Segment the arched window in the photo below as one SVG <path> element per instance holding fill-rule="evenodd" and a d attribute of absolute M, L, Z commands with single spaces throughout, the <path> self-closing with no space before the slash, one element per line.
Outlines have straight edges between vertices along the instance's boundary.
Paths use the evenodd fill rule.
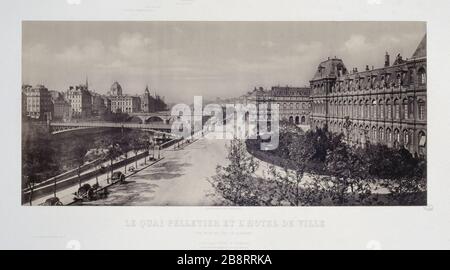
<path fill-rule="evenodd" d="M 387 119 L 391 119 L 392 117 L 392 108 L 390 99 L 387 99 L 386 102 L 386 117 Z"/>
<path fill-rule="evenodd" d="M 379 135 L 378 140 L 381 142 L 385 141 L 384 140 L 384 131 L 382 127 L 380 127 L 379 130 Z"/>
<path fill-rule="evenodd" d="M 377 105 L 377 101 L 375 100 L 373 100 L 372 103 L 372 115 L 373 119 L 376 119 L 377 117 L 377 109 L 376 111 L 377 107 L 376 109 Z"/>
<path fill-rule="evenodd" d="M 408 99 L 405 98 L 403 101 L 403 111 L 404 119 L 408 119 L 409 117 L 409 108 Z"/>
<path fill-rule="evenodd" d="M 400 73 L 398 73 L 396 79 L 396 84 L 397 86 L 401 86 L 402 82 L 402 78 Z"/>
<path fill-rule="evenodd" d="M 419 84 L 426 84 L 426 73 L 424 68 L 423 67 L 419 69 L 418 72 Z"/>
<path fill-rule="evenodd" d="M 383 101 L 381 98 L 379 101 L 379 115 L 380 119 L 384 119 L 384 106 Z"/>
<path fill-rule="evenodd" d="M 367 99 L 364 104 L 364 118 L 369 118 L 369 102 Z"/>
<path fill-rule="evenodd" d="M 405 146 L 408 146 L 410 143 L 410 136 L 408 130 L 405 129 L 403 132 L 403 142 Z"/>
<path fill-rule="evenodd" d="M 375 126 L 372 128 L 372 134 L 371 138 L 372 137 L 371 139 L 375 142 L 376 142 L 378 138 L 377 137 L 377 130 Z"/>
<path fill-rule="evenodd" d="M 418 140 L 419 154 L 422 156 L 426 155 L 425 154 L 426 140 L 426 136 L 425 132 L 421 131 L 418 134 Z"/>
<path fill-rule="evenodd" d="M 361 100 L 360 99 L 359 105 L 359 109 L 358 118 L 363 118 L 364 116 L 364 102 Z"/>
<path fill-rule="evenodd" d="M 398 146 L 401 140 L 400 133 L 398 129 L 395 129 L 394 131 L 395 145 Z"/>
<path fill-rule="evenodd" d="M 420 99 L 418 102 L 418 111 L 419 115 L 418 116 L 420 120 L 425 120 L 426 118 L 426 110 L 425 103 L 424 101 Z"/>
<path fill-rule="evenodd" d="M 395 118 L 396 119 L 400 119 L 400 107 L 398 99 L 395 99 L 394 102 Z"/>
<path fill-rule="evenodd" d="M 392 141 L 392 132 L 390 128 L 387 128 L 386 133 L 386 137 L 388 142 L 391 143 Z"/>

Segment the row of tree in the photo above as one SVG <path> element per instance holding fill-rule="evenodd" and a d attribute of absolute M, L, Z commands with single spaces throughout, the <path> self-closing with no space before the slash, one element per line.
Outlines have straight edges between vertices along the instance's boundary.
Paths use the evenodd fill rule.
<path fill-rule="evenodd" d="M 128 153 L 132 151 L 136 157 L 140 151 L 150 149 L 153 144 L 151 134 L 137 130 L 116 133 L 112 136 L 106 136 L 92 140 L 88 143 L 77 143 L 70 148 L 71 163 L 76 166 L 76 171 L 79 181 L 79 185 L 81 188 L 81 175 L 83 165 L 92 161 L 96 169 L 100 170 L 106 168 L 102 165 L 108 161 L 110 162 L 109 171 L 111 177 L 113 173 L 113 165 L 115 160 L 121 156 L 128 159 Z M 23 187 L 32 190 L 35 185 L 49 178 L 49 172 L 59 172 L 58 156 L 56 151 L 49 136 L 44 135 L 35 137 L 32 143 L 28 142 L 24 145 L 22 150 L 23 160 L 22 164 Z M 98 184 L 98 174 L 96 174 L 97 186 Z M 135 167 L 137 167 L 137 159 L 135 159 Z M 56 195 L 56 181 L 55 183 L 55 197 Z M 145 157 L 145 164 L 148 159 Z"/>
<path fill-rule="evenodd" d="M 231 141 L 228 154 L 229 166 L 217 166 L 217 174 L 212 179 L 212 183 L 218 193 L 229 202 L 236 205 L 290 205 L 294 206 L 305 205 L 402 205 L 425 204 L 426 198 L 426 161 L 412 156 L 406 149 L 367 144 L 364 148 L 351 146 L 345 143 L 342 134 L 338 135 L 331 133 L 325 128 L 304 132 L 287 123 L 282 123 L 280 130 L 280 140 L 278 149 L 263 152 L 259 150 L 260 140 L 247 140 L 246 143 L 237 139 Z M 258 161 L 249 152 L 270 163 L 278 165 L 269 167 L 264 177 L 257 176 Z"/>

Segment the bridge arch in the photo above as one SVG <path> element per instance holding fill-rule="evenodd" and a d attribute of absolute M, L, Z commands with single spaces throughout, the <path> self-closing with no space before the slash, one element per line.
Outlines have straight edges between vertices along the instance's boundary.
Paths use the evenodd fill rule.
<path fill-rule="evenodd" d="M 142 124 L 145 122 L 145 119 L 139 116 L 132 116 L 130 117 L 129 117 L 127 122 Z"/>
<path fill-rule="evenodd" d="M 145 123 L 154 123 L 159 122 L 166 123 L 166 119 L 162 118 L 164 117 L 158 116 L 151 116 L 146 118 Z"/>

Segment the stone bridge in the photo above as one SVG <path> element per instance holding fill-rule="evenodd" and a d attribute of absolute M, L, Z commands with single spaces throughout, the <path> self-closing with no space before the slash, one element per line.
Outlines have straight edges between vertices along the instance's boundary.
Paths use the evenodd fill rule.
<path fill-rule="evenodd" d="M 137 113 L 130 113 L 129 116 L 130 114 L 129 122 L 137 123 L 142 124 L 148 124 L 159 123 L 170 124 L 174 121 L 175 117 L 171 115 L 170 111 L 160 111 L 162 112 L 146 113 L 141 112 Z"/>

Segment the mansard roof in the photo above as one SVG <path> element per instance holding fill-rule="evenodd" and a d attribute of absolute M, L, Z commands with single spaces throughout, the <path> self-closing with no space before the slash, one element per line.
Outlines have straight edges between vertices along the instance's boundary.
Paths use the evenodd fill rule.
<path fill-rule="evenodd" d="M 343 75 L 347 74 L 347 70 L 342 60 L 337 58 L 331 58 L 333 59 L 329 59 L 320 63 L 314 76 L 312 80 L 315 80 L 327 78 L 335 78 L 339 76 L 339 75 Z M 341 74 L 339 74 L 339 71 L 341 71 Z"/>
<path fill-rule="evenodd" d="M 283 87 L 279 86 L 273 86 L 271 89 L 271 94 L 274 96 L 309 96 L 310 94 L 310 88 L 308 87 L 293 87 L 287 86 Z"/>

